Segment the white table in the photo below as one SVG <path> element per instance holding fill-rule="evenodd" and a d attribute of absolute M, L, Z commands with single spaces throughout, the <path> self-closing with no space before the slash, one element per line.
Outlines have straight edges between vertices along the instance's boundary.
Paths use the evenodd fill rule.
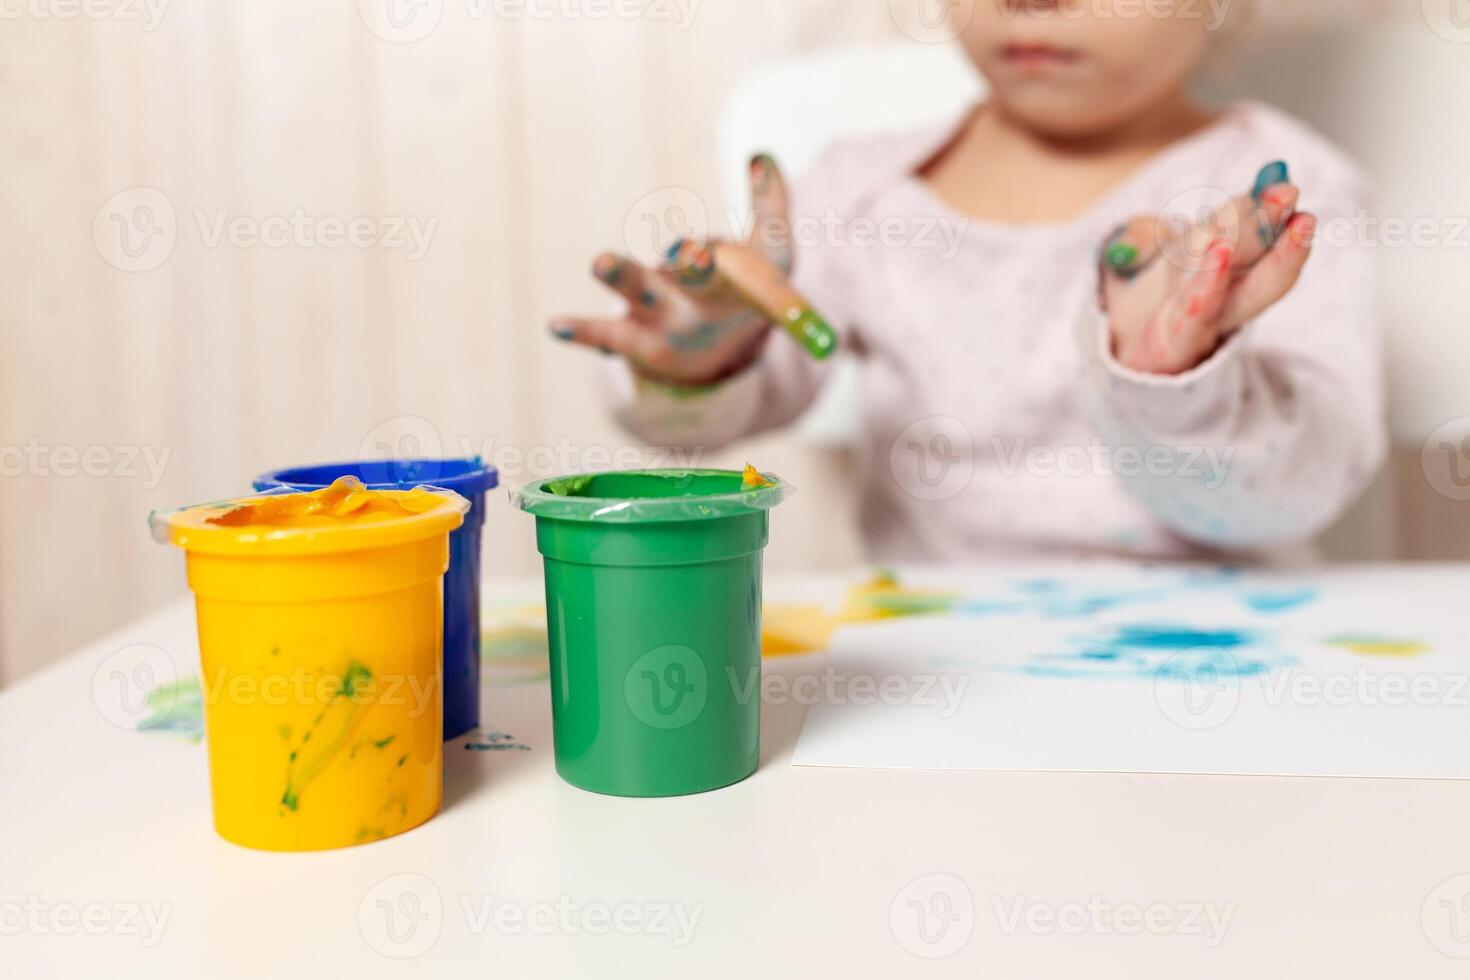
<path fill-rule="evenodd" d="M 1470 782 L 893 771 L 795 768 L 788 764 L 805 710 L 798 703 L 765 707 L 761 770 L 742 784 L 702 796 L 653 801 L 598 797 L 563 784 L 553 772 L 546 684 L 485 688 L 484 718 L 523 749 L 467 751 L 462 740 L 447 747 L 445 808 L 423 828 L 370 846 L 310 854 L 261 854 L 225 843 L 211 831 L 204 746 L 123 730 L 98 712 L 91 688 L 100 664 L 134 642 L 161 646 L 187 673 L 195 651 L 191 606 L 182 600 L 0 694 L 0 977 L 498 976 L 502 977 L 947 976 L 1010 978 L 1466 977 L 1470 965 L 1435 948 L 1420 916 L 1448 914 L 1469 889 L 1470 841 Z M 791 675 L 821 670 L 825 656 L 768 661 L 765 669 Z M 947 931 L 932 914 L 921 934 L 916 908 L 947 915 Z M 837 578 L 794 591 L 840 590 Z M 1470 941 L 1470 901 L 1460 920 Z"/>

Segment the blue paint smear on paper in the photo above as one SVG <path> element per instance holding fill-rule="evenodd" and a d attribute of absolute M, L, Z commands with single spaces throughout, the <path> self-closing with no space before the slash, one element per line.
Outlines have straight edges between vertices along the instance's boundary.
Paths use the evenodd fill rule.
<path fill-rule="evenodd" d="M 1254 613 L 1265 617 L 1291 611 L 1320 599 L 1320 590 L 1307 586 L 1272 588 L 1250 587 L 1239 566 L 1220 566 L 1215 568 L 1185 570 L 1162 583 L 1110 588 L 1053 577 L 1037 577 L 1015 580 L 1007 584 L 1012 596 L 963 600 L 950 610 L 955 613 L 981 616 L 996 615 L 1033 615 L 1051 619 L 1085 618 L 1144 604 L 1162 602 L 1184 594 L 1217 591 L 1233 597 Z"/>
<path fill-rule="evenodd" d="M 1261 675 L 1295 661 L 1277 652 L 1256 632 L 1239 629 L 1204 629 L 1183 625 L 1127 624 L 1104 629 L 1096 634 L 1077 638 L 1071 652 L 1039 654 L 1012 670 L 1033 676 L 1080 678 L 1107 677 L 1152 678 L 1162 676 L 1187 676 L 1241 677 Z"/>
<path fill-rule="evenodd" d="M 1293 589 L 1250 592 L 1241 596 L 1241 601 L 1254 612 L 1264 615 L 1272 615 L 1287 612 L 1316 601 L 1320 596 L 1319 590 L 1307 587 Z"/>
<path fill-rule="evenodd" d="M 1039 612 L 1048 618 L 1073 618 L 1086 617 L 1132 605 L 1154 601 L 1164 598 L 1164 590 L 1143 590 L 1122 592 L 1090 590 L 1075 590 L 1071 592 L 1049 597 L 1041 603 Z"/>
<path fill-rule="evenodd" d="M 960 602 L 953 607 L 953 611 L 958 614 L 981 615 L 992 615 L 1014 613 L 1023 613 L 1030 608 L 1029 604 L 1021 601 L 1007 600 L 994 600 L 982 599 Z"/>
<path fill-rule="evenodd" d="M 1166 598 L 1174 588 L 1108 589 L 1067 581 L 1063 579 L 1042 577 L 1013 581 L 1009 587 L 1021 595 L 1017 598 L 999 599 L 988 598 L 964 601 L 953 607 L 955 613 L 975 615 L 1031 614 L 1051 619 L 1082 618 L 1128 606 Z"/>

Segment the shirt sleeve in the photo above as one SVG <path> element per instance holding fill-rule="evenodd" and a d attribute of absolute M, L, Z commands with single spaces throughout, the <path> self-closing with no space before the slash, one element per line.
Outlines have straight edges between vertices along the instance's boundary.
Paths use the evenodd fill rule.
<path fill-rule="evenodd" d="M 1289 295 L 1226 342 L 1215 354 L 1192 371 L 1176 376 L 1145 374 L 1125 368 L 1113 357 L 1107 319 L 1090 300 L 1083 323 L 1093 424 L 1108 449 L 1114 473 L 1159 522 L 1194 543 L 1234 551 L 1305 541 L 1330 526 L 1367 486 L 1387 453 L 1380 317 L 1376 300 L 1372 255 L 1362 244 L 1340 240 L 1346 236 L 1320 234 L 1301 279 Z M 1353 216 L 1364 213 L 1365 194 L 1357 181 L 1344 181 L 1310 203 L 1322 229 L 1349 227 Z"/>
<path fill-rule="evenodd" d="M 742 372 L 718 384 L 701 388 L 682 388 L 637 378 L 624 361 L 610 361 L 605 378 L 614 417 L 625 430 L 651 444 L 717 450 L 735 441 L 791 424 L 815 401 L 836 360 L 850 344 L 858 304 L 853 249 L 842 249 L 840 237 L 823 234 L 835 217 L 841 219 L 845 189 L 852 186 L 863 165 L 856 147 L 836 146 L 793 187 L 794 284 L 839 334 L 839 353 L 819 362 L 777 327 L 756 360 Z"/>

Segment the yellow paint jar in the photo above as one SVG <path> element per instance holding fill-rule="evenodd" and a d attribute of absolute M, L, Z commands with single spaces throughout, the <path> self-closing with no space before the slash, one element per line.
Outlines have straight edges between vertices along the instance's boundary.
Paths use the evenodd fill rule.
<path fill-rule="evenodd" d="M 442 784 L 441 588 L 449 557 L 448 535 L 461 524 L 469 502 L 449 491 L 369 491 L 349 477 L 315 493 L 275 493 L 152 515 L 155 537 L 185 550 L 189 583 L 196 599 L 205 721 L 215 826 L 222 838 L 247 847 L 279 851 L 318 850 L 362 843 L 402 833 L 428 820 L 439 808 Z"/>

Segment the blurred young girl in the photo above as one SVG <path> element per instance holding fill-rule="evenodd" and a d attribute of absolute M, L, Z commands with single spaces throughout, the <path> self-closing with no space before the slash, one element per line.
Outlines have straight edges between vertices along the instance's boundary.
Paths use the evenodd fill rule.
<path fill-rule="evenodd" d="M 786 311 L 810 339 L 822 336 L 822 313 L 860 364 L 863 439 L 858 480 L 862 529 L 874 558 L 920 560 L 1105 553 L 1160 557 L 1264 551 L 1307 540 L 1330 524 L 1369 482 L 1385 451 L 1380 342 L 1369 257 L 1360 247 L 1312 247 L 1319 221 L 1350 217 L 1364 206 L 1364 185 L 1351 164 L 1321 137 L 1274 109 L 1250 103 L 1213 114 L 1191 99 L 1191 79 L 1216 40 L 1200 3 L 1127 5 L 1133 16 L 1109 9 L 1115 0 L 976 0 L 961 41 L 990 86 L 986 102 L 943 129 L 836 144 L 790 196 L 773 160 L 751 162 L 757 228 L 749 243 L 681 243 L 666 268 L 649 269 L 610 253 L 597 258 L 593 273 L 628 301 L 621 318 L 557 320 L 552 333 L 626 358 L 615 412 L 628 429 L 650 442 L 712 448 L 789 423 L 811 404 L 831 368 L 774 326 L 769 314 Z M 911 229 L 910 238 L 858 245 L 841 228 Z M 960 234 L 958 250 L 936 248 L 935 221 Z M 789 235 L 791 225 L 827 233 Z"/>

